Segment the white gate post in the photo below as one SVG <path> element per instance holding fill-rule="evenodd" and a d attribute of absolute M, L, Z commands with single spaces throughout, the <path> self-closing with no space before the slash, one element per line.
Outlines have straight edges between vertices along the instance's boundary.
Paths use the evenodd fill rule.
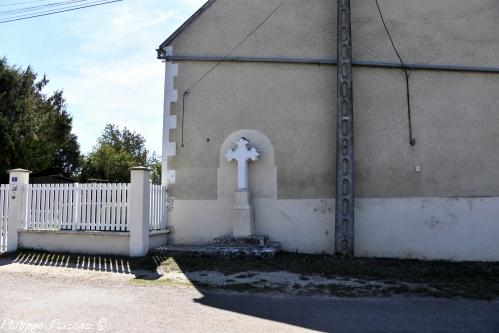
<path fill-rule="evenodd" d="M 24 211 L 27 206 L 27 193 L 26 188 L 29 183 L 29 177 L 30 171 L 22 169 L 16 169 L 14 170 L 9 170 L 9 208 L 8 213 L 7 236 L 7 252 L 13 252 L 17 250 L 18 244 L 18 231 L 22 223 L 22 219 L 24 215 Z"/>
<path fill-rule="evenodd" d="M 143 167 L 137 167 L 132 169 L 131 170 L 131 180 L 128 206 L 129 212 L 128 228 L 129 232 L 129 255 L 132 257 L 138 257 L 145 256 L 149 249 L 149 227 L 150 183 L 150 173 L 151 169 Z"/>

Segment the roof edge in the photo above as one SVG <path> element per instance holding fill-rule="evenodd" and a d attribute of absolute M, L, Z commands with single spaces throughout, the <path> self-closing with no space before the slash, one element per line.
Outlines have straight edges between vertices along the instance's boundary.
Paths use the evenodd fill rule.
<path fill-rule="evenodd" d="M 168 46 L 185 30 L 200 16 L 217 0 L 209 0 L 200 8 L 186 21 L 171 35 L 162 43 L 156 51 L 158 52 L 158 58 L 162 58 L 164 51 L 163 49 Z"/>

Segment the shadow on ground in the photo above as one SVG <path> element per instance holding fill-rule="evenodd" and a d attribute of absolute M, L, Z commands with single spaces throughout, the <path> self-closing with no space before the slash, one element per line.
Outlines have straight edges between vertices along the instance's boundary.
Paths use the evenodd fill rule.
<path fill-rule="evenodd" d="M 51 267 L 66 268 L 86 271 L 105 272 L 133 275 L 136 279 L 153 280 L 159 279 L 161 276 L 157 271 L 157 265 L 151 257 L 135 258 L 112 256 L 89 255 L 79 254 L 65 254 L 53 253 L 31 250 L 25 250 L 14 253 L 6 253 L 0 254 L 0 266 L 14 263 L 18 264 L 27 265 Z"/>
<path fill-rule="evenodd" d="M 189 284 L 203 295 L 193 301 L 206 306 L 318 331 L 330 331 L 340 322 L 345 322 L 347 316 L 351 323 L 364 319 L 359 314 L 358 307 L 364 307 L 366 312 L 378 314 L 371 320 L 382 329 L 387 317 L 393 316 L 393 323 L 404 315 L 399 312 L 398 300 L 386 301 L 381 299 L 366 301 L 341 298 L 333 298 L 329 296 L 354 297 L 366 296 L 371 297 L 399 295 L 406 296 L 435 297 L 420 301 L 429 303 L 413 309 L 426 319 L 445 314 L 449 319 L 447 329 L 467 316 L 465 307 L 460 310 L 446 300 L 437 300 L 433 298 L 466 298 L 478 300 L 493 300 L 499 298 L 499 263 L 456 262 L 358 258 L 350 259 L 323 255 L 317 256 L 283 253 L 272 259 L 214 258 L 167 254 L 151 254 L 143 258 L 51 253 L 27 250 L 22 250 L 14 254 L 0 254 L 0 265 L 16 264 L 66 268 L 86 271 L 109 272 L 129 275 L 140 285 L 162 286 L 175 285 L 165 278 L 168 274 L 185 276 Z M 273 286 L 270 281 L 261 279 L 248 284 L 249 278 L 269 274 L 295 274 L 303 286 L 326 280 L 330 283 L 316 286 L 328 297 L 309 297 L 296 284 L 288 285 L 286 290 Z M 211 285 L 201 278 L 211 274 L 220 278 L 218 285 Z M 392 329 L 414 329 L 411 325 L 401 322 Z M 381 291 L 366 286 L 385 285 Z M 417 300 L 405 299 L 409 303 L 419 304 Z M 425 330 L 424 321 L 420 321 L 421 329 Z M 426 287 L 410 289 L 410 285 Z M 480 318 L 478 311 L 475 318 Z"/>
<path fill-rule="evenodd" d="M 479 300 L 495 301 L 499 296 L 499 262 L 462 262 L 406 260 L 379 258 L 348 258 L 325 255 L 306 255 L 290 253 L 282 253 L 272 259 L 218 258 L 173 255 L 153 256 L 164 272 L 177 270 L 184 273 L 203 295 L 196 302 L 206 306 L 318 331 L 348 330 L 353 331 L 377 330 L 382 331 L 424 331 L 431 327 L 436 330 L 433 323 L 440 323 L 442 331 L 456 331 L 466 327 L 482 327 L 484 331 L 499 327 L 497 318 L 491 321 L 499 304 L 494 301 L 492 309 L 487 307 L 487 302 L 481 302 L 484 310 L 474 310 L 471 314 L 467 305 Z M 214 292 L 199 280 L 199 272 L 218 272 L 226 276 L 225 282 L 215 288 L 232 291 L 242 291 L 247 293 L 226 293 Z M 259 279 L 263 273 L 280 273 L 293 273 L 298 276 L 299 285 L 295 282 L 289 283 L 282 289 Z M 413 298 L 388 299 L 393 296 L 408 296 Z M 307 297 L 312 289 L 312 295 L 323 295 L 329 297 Z M 256 273 L 252 283 L 243 282 Z M 315 283 L 308 291 L 304 287 Z M 367 300 L 361 297 L 376 297 Z M 294 296 L 285 295 L 291 291 Z M 471 319 L 473 325 L 468 326 Z"/>

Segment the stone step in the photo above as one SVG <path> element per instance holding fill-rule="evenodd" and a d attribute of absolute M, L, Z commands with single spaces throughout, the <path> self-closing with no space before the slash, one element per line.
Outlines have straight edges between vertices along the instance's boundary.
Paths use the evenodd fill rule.
<path fill-rule="evenodd" d="M 162 255 L 183 255 L 201 257 L 229 257 L 231 258 L 236 257 L 259 258 L 272 258 L 280 251 L 281 247 L 280 243 L 270 242 L 263 246 L 253 246 L 249 245 L 233 246 L 209 245 L 200 246 L 190 245 L 168 245 L 151 250 L 151 254 Z"/>
<path fill-rule="evenodd" d="M 214 239 L 214 244 L 221 246 L 242 246 L 246 245 L 255 246 L 265 246 L 269 244 L 269 236 L 265 235 L 260 235 L 241 237 L 235 237 L 231 235 L 226 236 L 218 237 Z"/>

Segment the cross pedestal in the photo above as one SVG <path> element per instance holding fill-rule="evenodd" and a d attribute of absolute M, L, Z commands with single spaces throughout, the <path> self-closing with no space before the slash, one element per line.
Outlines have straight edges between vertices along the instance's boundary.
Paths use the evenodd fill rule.
<path fill-rule="evenodd" d="M 233 237 L 241 237 L 250 236 L 255 234 L 255 228 L 254 207 L 251 200 L 251 191 L 235 191 L 235 197 L 233 209 L 232 213 L 233 223 Z"/>
<path fill-rule="evenodd" d="M 218 257 L 249 257 L 272 258 L 280 251 L 281 247 L 280 243 L 271 241 L 268 235 L 255 235 L 255 210 L 252 202 L 251 193 L 249 189 L 248 174 L 248 163 L 251 161 L 256 161 L 260 155 L 256 148 L 248 148 L 249 142 L 246 138 L 241 138 L 235 142 L 237 146 L 235 149 L 229 149 L 226 154 L 227 161 L 230 162 L 235 160 L 238 164 L 238 188 L 235 193 L 234 204 L 232 211 L 233 225 L 233 234 L 214 238 L 214 244 L 201 246 L 181 245 L 168 245 L 155 251 L 155 253 L 169 255 L 176 253 L 199 256 L 198 255 Z"/>
<path fill-rule="evenodd" d="M 256 161 L 260 155 L 256 148 L 248 149 L 249 142 L 246 138 L 241 138 L 236 141 L 237 149 L 229 149 L 226 154 L 226 158 L 230 162 L 234 160 L 238 162 L 238 189 L 235 193 L 235 197 L 233 209 L 233 237 L 240 237 L 251 236 L 255 234 L 254 209 L 252 202 L 251 193 L 248 187 L 249 182 L 248 167 L 248 161 Z"/>

